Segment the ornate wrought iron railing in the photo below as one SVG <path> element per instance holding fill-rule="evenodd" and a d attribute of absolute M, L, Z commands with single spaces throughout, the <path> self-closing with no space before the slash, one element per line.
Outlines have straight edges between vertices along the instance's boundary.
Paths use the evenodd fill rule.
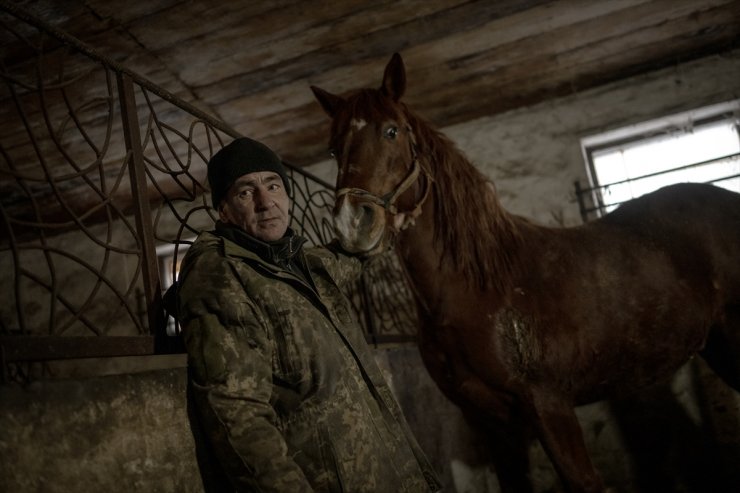
<path fill-rule="evenodd" d="M 212 228 L 214 217 L 205 180 L 206 162 L 222 145 L 238 135 L 232 128 L 91 49 L 85 44 L 11 4 L 0 2 L 0 41 L 4 53 L 0 68 L 0 235 L 0 291 L 5 300 L 0 309 L 0 366 L 6 379 L 15 377 L 27 362 L 75 358 L 161 354 L 180 350 L 177 339 L 166 336 L 161 287 L 168 284 L 175 270 L 162 274 L 157 249 L 163 245 L 172 245 L 172 265 L 176 265 L 185 248 L 200 230 Z M 393 255 L 372 263 L 350 296 L 370 342 L 412 341 L 416 331 L 414 304 Z M 288 163 L 293 198 L 293 227 L 315 245 L 328 241 L 332 234 L 327 215 L 334 199 L 332 187 Z"/>

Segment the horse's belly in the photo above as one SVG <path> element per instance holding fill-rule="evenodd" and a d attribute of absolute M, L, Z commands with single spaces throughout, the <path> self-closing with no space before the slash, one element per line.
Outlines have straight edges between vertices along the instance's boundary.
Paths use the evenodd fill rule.
<path fill-rule="evenodd" d="M 703 346 L 710 323 L 709 312 L 705 310 L 687 310 L 684 315 L 653 318 L 644 324 L 620 324 L 615 316 L 612 324 L 604 323 L 597 327 L 584 325 L 576 327 L 543 322 L 532 316 L 510 309 L 501 312 L 497 319 L 496 330 L 500 356 L 521 384 L 546 386 L 558 391 L 579 403 L 589 402 L 654 384 L 669 377 Z"/>

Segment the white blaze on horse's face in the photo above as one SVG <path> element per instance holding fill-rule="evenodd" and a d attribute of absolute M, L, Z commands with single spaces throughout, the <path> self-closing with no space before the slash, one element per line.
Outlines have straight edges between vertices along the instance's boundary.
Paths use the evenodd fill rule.
<path fill-rule="evenodd" d="M 368 123 L 363 119 L 352 119 L 351 123 L 350 124 L 352 127 L 358 131 L 365 127 Z"/>
<path fill-rule="evenodd" d="M 388 177 L 384 171 L 378 172 L 378 164 L 388 158 L 377 147 L 367 144 L 376 140 L 370 137 L 378 126 L 372 126 L 363 118 L 352 118 L 349 123 L 349 131 L 342 146 L 344 152 L 339 152 L 337 156 L 339 171 L 337 187 L 337 197 L 333 216 L 336 235 L 345 250 L 355 253 L 375 254 L 383 251 L 387 248 L 386 219 L 386 210 L 380 198 L 376 194 L 393 190 L 393 183 L 384 183 Z M 365 143 L 359 145 L 360 140 Z"/>
<path fill-rule="evenodd" d="M 342 132 L 343 139 L 334 139 L 334 146 L 340 150 L 336 155 L 339 168 L 334 213 L 335 232 L 343 247 L 350 252 L 363 253 L 370 255 L 381 253 L 391 246 L 394 236 L 413 223 L 429 190 L 428 174 L 419 178 L 422 169 L 416 156 L 416 149 L 410 125 L 401 114 L 394 114 L 383 121 L 375 122 L 356 117 L 349 119 L 346 131 Z M 423 182 L 424 188 L 416 191 L 422 195 L 414 201 L 414 187 Z"/>

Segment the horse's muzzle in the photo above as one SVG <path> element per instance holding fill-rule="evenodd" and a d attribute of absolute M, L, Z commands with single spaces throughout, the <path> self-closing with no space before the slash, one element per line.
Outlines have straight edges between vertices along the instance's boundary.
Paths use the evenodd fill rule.
<path fill-rule="evenodd" d="M 375 254 L 384 250 L 385 222 L 385 209 L 374 203 L 356 199 L 347 195 L 339 197 L 335 206 L 333 216 L 335 232 L 343 248 L 351 253 Z"/>

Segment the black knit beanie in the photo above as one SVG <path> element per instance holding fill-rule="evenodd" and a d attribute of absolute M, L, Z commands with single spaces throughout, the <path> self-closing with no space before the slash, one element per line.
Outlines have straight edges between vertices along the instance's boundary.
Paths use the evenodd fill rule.
<path fill-rule="evenodd" d="M 290 193 L 290 186 L 286 170 L 279 156 L 264 144 L 245 137 L 236 139 L 221 149 L 209 160 L 207 174 L 211 190 L 213 207 L 217 209 L 231 186 L 240 177 L 251 172 L 272 171 L 281 176 L 288 193 Z"/>

